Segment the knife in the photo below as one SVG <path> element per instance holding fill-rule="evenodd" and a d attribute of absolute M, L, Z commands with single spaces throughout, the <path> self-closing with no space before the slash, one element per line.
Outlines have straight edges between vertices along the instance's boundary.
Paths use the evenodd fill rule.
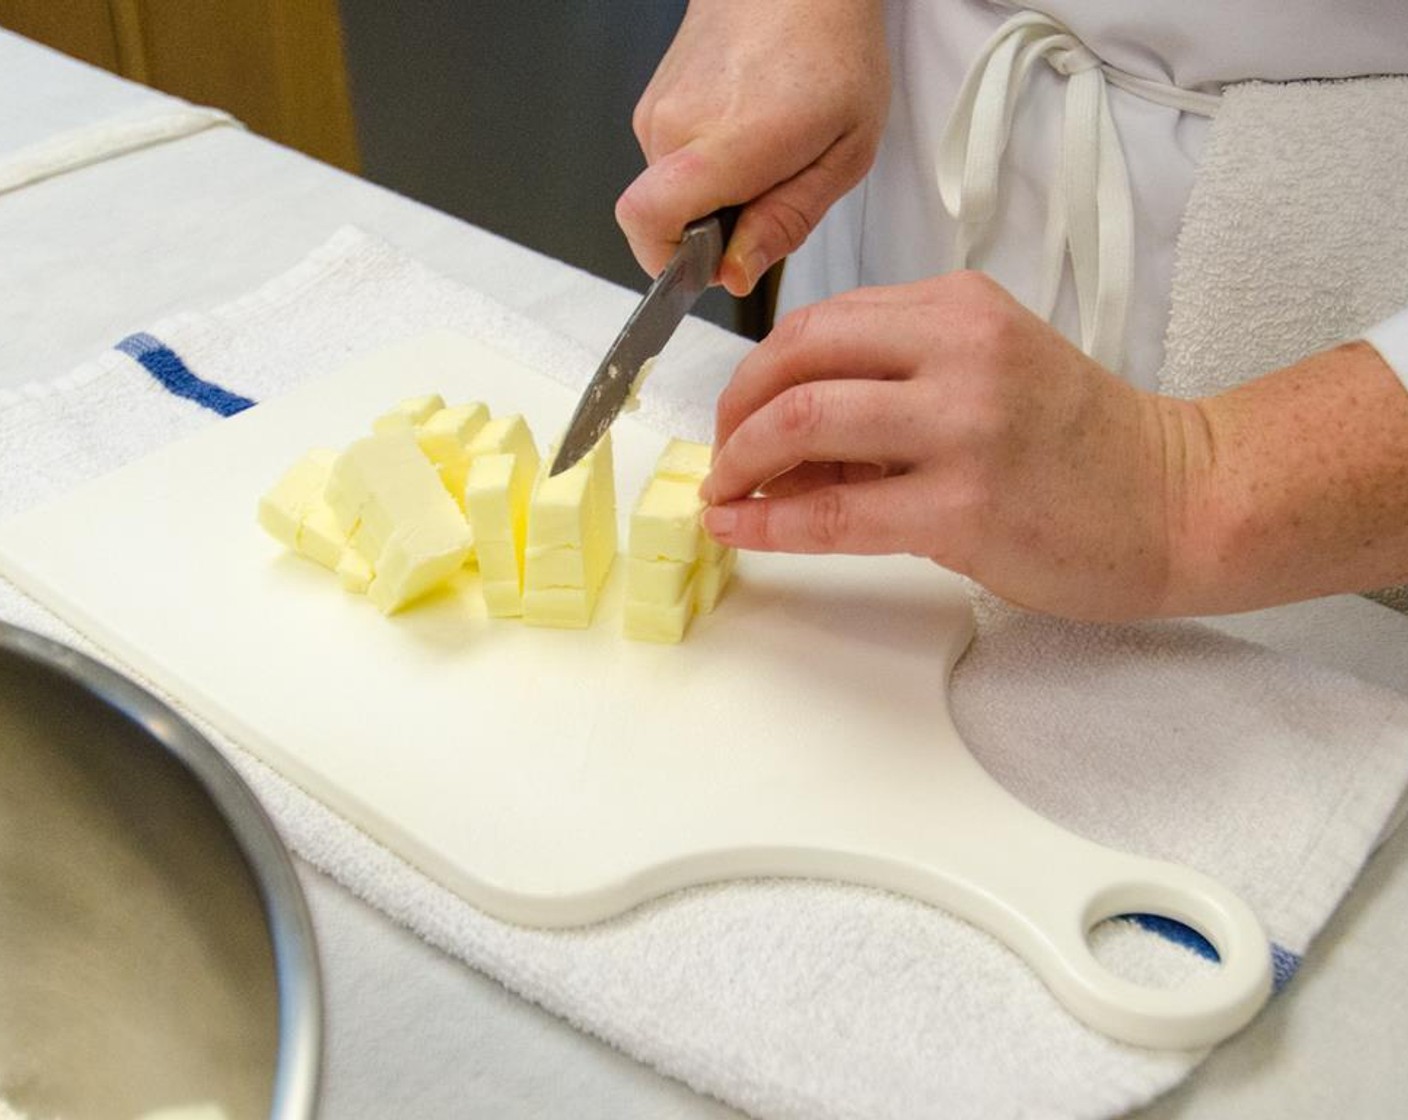
<path fill-rule="evenodd" d="M 578 402 L 548 474 L 556 475 L 576 464 L 595 445 L 640 386 L 651 360 L 661 351 L 681 321 L 714 278 L 738 217 L 740 207 L 727 207 L 686 226 L 677 250 L 619 333 Z"/>

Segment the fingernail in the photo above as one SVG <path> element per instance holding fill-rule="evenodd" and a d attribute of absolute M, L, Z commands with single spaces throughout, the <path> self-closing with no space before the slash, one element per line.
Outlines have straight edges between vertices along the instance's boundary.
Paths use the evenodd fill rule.
<path fill-rule="evenodd" d="M 759 247 L 753 247 L 743 258 L 742 263 L 748 290 L 752 290 L 769 266 L 768 254 Z"/>
<path fill-rule="evenodd" d="M 734 509 L 725 506 L 721 507 L 711 507 L 704 512 L 703 523 L 706 530 L 715 538 L 727 538 L 735 529 L 738 516 Z"/>
<path fill-rule="evenodd" d="M 712 483 L 712 474 L 708 474 L 700 483 L 698 492 L 700 497 L 707 505 L 711 503 L 714 496 L 714 491 Z"/>

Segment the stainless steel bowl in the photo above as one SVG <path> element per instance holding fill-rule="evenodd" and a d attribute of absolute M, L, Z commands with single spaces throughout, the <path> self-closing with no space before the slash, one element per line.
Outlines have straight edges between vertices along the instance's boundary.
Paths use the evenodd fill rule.
<path fill-rule="evenodd" d="M 294 1118 L 314 1115 L 321 1050 L 321 987 L 311 921 L 289 857 L 248 786 L 211 744 L 167 706 L 119 674 L 62 645 L 0 622 L 0 1100 L 35 1117 L 139 1117 L 158 1110 L 205 1106 L 205 1116 Z"/>

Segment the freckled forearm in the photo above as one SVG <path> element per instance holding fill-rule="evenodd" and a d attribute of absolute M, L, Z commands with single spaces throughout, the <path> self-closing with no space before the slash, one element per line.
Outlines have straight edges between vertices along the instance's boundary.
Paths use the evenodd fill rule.
<path fill-rule="evenodd" d="M 1214 613 L 1246 610 L 1327 594 L 1370 590 L 1408 582 L 1408 391 L 1368 343 L 1355 342 L 1323 352 L 1228 392 L 1184 407 L 1184 433 L 1190 437 L 1175 528 L 1174 562 L 1166 613 Z"/>

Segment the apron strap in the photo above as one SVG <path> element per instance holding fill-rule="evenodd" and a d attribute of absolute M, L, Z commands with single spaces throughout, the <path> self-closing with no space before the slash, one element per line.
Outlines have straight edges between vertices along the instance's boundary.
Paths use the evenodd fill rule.
<path fill-rule="evenodd" d="M 1007 20 L 985 44 L 966 76 L 940 142 L 936 167 L 941 200 L 958 224 L 953 267 L 965 268 L 996 214 L 1001 164 L 1016 107 L 1033 64 L 1041 58 L 1066 79 L 1060 167 L 1049 188 L 1041 292 L 1036 310 L 1049 320 L 1054 308 L 1067 254 L 1070 258 L 1079 311 L 1082 349 L 1102 364 L 1117 371 L 1122 364 L 1125 328 L 1132 284 L 1133 212 L 1125 157 L 1108 105 L 1106 82 L 1144 98 L 1180 110 L 1212 116 L 1221 98 L 1145 79 L 1105 64 L 1062 24 L 1043 14 L 1024 10 Z"/>

